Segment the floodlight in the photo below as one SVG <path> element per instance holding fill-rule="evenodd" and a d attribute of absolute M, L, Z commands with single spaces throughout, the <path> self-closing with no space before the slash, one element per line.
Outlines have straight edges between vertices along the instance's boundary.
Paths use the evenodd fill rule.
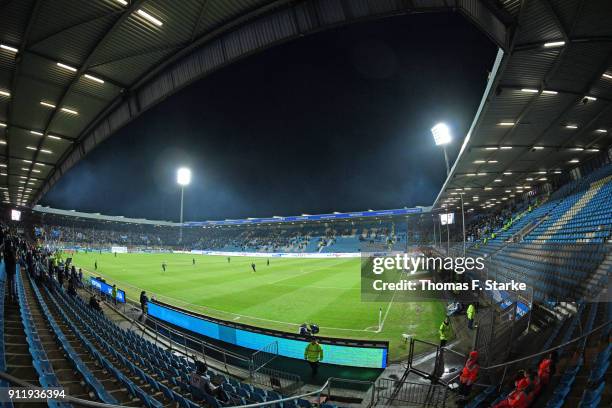
<path fill-rule="evenodd" d="M 179 168 L 177 172 L 177 183 L 182 186 L 185 186 L 189 184 L 191 180 L 191 173 L 190 169 L 186 168 L 182 167 L 184 168 Z"/>
<path fill-rule="evenodd" d="M 449 127 L 443 123 L 437 123 L 431 130 L 434 137 L 435 144 L 439 146 L 449 144 L 451 141 L 451 136 Z"/>

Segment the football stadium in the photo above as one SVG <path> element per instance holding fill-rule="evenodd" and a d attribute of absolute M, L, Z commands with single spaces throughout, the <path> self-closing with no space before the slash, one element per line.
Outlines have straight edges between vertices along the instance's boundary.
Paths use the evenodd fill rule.
<path fill-rule="evenodd" d="M 346 408 L 350 407 L 589 408 L 612 406 L 612 286 L 612 2 L 607 0 L 0 0 L 0 406 L 196 408 L 205 407 Z"/>

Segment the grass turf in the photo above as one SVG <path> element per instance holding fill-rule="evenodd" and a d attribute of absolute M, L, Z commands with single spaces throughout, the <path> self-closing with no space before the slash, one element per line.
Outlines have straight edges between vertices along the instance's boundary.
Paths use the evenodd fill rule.
<path fill-rule="evenodd" d="M 386 340 L 390 342 L 389 358 L 396 361 L 407 355 L 408 347 L 402 338 L 403 332 L 424 340 L 437 342 L 437 330 L 444 315 L 444 304 L 440 302 L 422 302 L 414 303 L 397 301 L 380 303 L 361 301 L 360 286 L 360 258 L 323 259 L 271 258 L 269 267 L 265 258 L 231 257 L 229 264 L 226 257 L 183 254 L 120 254 L 79 252 L 72 255 L 75 265 L 82 267 L 85 273 L 104 277 L 125 291 L 129 298 L 137 300 L 141 289 L 160 300 L 218 318 L 295 333 L 302 322 L 317 323 L 321 329 L 320 335 L 344 338 Z M 383 330 L 377 334 L 380 307 L 384 318 Z M 256 264 L 257 273 L 252 273 L 251 262 Z M 167 271 L 163 273 L 161 264 L 167 262 Z M 94 261 L 99 265 L 94 273 Z"/>

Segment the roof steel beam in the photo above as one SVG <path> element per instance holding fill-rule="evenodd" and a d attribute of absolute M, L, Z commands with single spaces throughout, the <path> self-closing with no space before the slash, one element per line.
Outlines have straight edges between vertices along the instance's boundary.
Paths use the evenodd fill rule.
<path fill-rule="evenodd" d="M 30 12 L 30 16 L 23 35 L 22 41 L 18 48 L 18 51 L 16 55 L 15 67 L 12 74 L 11 83 L 11 90 L 12 96 L 9 101 L 8 108 L 7 119 L 10 124 L 13 120 L 14 114 L 14 103 L 17 85 L 17 81 L 23 60 L 23 53 L 27 46 L 29 38 L 34 22 L 38 15 L 42 1 L 40 0 L 36 0 L 34 3 Z M 9 158 L 10 156 L 10 138 L 11 134 L 8 130 L 6 133 L 6 153 Z"/>
<path fill-rule="evenodd" d="M 107 42 L 111 38 L 115 31 L 119 29 L 125 20 L 147 0 L 133 0 L 122 12 L 111 28 L 107 31 L 102 39 L 96 43 L 81 66 L 77 71 L 73 79 L 64 91 L 56 103 L 56 108 L 52 113 L 46 123 L 43 136 L 37 145 L 37 149 L 34 154 L 34 160 L 38 159 L 38 154 L 51 126 L 67 97 L 82 75 L 86 73 L 93 58 L 96 54 Z M 30 166 L 30 174 L 33 167 L 34 166 Z"/>

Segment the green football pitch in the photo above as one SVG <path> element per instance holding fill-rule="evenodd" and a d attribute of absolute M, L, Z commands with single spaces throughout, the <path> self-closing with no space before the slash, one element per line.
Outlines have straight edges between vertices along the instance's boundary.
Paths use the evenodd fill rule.
<path fill-rule="evenodd" d="M 228 264 L 227 257 L 184 254 L 120 254 L 79 252 L 73 255 L 73 262 L 84 270 L 85 275 L 92 274 L 103 277 L 125 291 L 129 298 L 137 300 L 141 289 L 161 301 L 221 319 L 296 333 L 301 322 L 315 323 L 320 326 L 322 336 L 359 339 L 386 340 L 390 342 L 390 360 L 397 360 L 408 355 L 408 346 L 401 336 L 405 333 L 424 340 L 437 341 L 437 330 L 444 315 L 444 304 L 440 302 L 404 302 L 395 300 L 384 302 L 362 302 L 360 290 L 360 258 L 326 259 L 270 258 L 270 265 L 266 265 L 266 258 L 232 257 Z M 379 310 L 382 310 L 382 330 L 378 333 L 379 323 Z M 161 264 L 167 263 L 167 271 L 163 273 Z M 253 261 L 256 265 L 256 273 L 250 268 Z M 94 264 L 97 260 L 98 268 L 94 273 Z"/>

